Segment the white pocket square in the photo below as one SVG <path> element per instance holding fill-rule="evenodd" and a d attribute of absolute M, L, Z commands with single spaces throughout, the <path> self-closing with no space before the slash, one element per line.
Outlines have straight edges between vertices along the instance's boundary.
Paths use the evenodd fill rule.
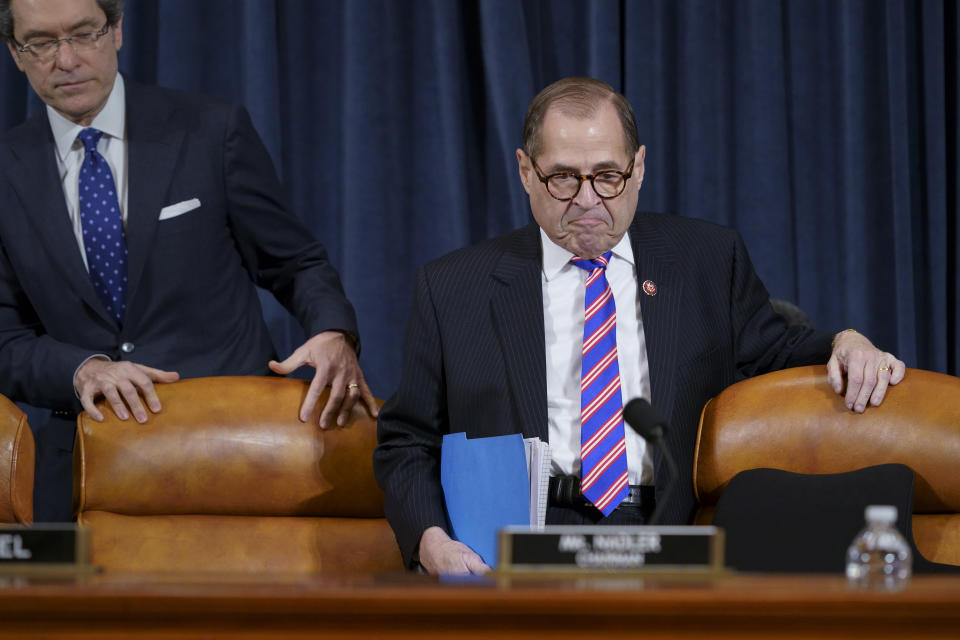
<path fill-rule="evenodd" d="M 159 219 L 161 221 L 176 217 L 195 209 L 201 206 L 200 200 L 196 198 L 188 200 L 164 207 L 160 212 Z"/>

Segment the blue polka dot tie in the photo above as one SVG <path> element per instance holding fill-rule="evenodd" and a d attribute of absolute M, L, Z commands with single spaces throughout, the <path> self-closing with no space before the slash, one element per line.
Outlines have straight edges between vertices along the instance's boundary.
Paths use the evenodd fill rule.
<path fill-rule="evenodd" d="M 611 251 L 592 260 L 574 257 L 572 263 L 589 272 L 585 288 L 585 308 L 582 355 L 581 390 L 581 493 L 607 517 L 628 496 L 628 475 L 622 401 L 616 338 L 616 309 L 612 291 L 605 276 L 605 270 L 610 259 Z"/>
<path fill-rule="evenodd" d="M 117 192 L 112 173 L 106 159 L 97 151 L 97 145 L 103 133 L 97 129 L 85 128 L 77 137 L 83 143 L 85 152 L 79 178 L 79 202 L 84 245 L 90 277 L 96 292 L 118 324 L 122 324 L 126 307 L 125 292 L 127 277 L 127 250 Z"/>

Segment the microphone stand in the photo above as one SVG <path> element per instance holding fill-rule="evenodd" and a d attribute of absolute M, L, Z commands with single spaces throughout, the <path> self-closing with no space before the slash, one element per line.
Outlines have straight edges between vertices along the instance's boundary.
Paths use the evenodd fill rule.
<path fill-rule="evenodd" d="M 642 398 L 633 398 L 624 408 L 623 415 L 626 423 L 649 444 L 659 446 L 669 472 L 669 477 L 662 495 L 662 499 L 656 498 L 656 507 L 650 519 L 649 525 L 657 524 L 672 494 L 678 473 L 674 458 L 663 441 L 663 436 L 666 430 L 666 426 L 663 420 L 649 402 Z"/>

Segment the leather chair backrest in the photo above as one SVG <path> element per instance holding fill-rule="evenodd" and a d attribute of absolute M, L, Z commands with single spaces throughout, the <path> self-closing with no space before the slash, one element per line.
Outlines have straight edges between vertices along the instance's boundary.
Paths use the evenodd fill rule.
<path fill-rule="evenodd" d="M 91 527 L 91 563 L 111 569 L 152 571 L 367 572 L 403 568 L 396 543 L 383 515 L 383 495 L 373 477 L 372 454 L 376 444 L 376 421 L 357 405 L 346 427 L 321 431 L 316 421 L 327 396 L 323 394 L 310 421 L 301 423 L 297 415 L 309 383 L 293 379 L 257 377 L 196 378 L 155 387 L 164 409 L 142 425 L 117 419 L 107 407 L 103 423 L 82 414 L 78 420 L 78 439 L 75 454 L 75 508 L 80 523 Z"/>
<path fill-rule="evenodd" d="M 917 547 L 929 561 L 960 565 L 960 378 L 909 368 L 902 383 L 889 388 L 884 403 L 858 414 L 846 409 L 842 397 L 834 393 L 827 382 L 825 366 L 807 366 L 772 373 L 735 383 L 709 402 L 702 411 L 694 461 L 694 487 L 699 506 L 697 523 L 709 522 L 718 499 L 730 479 L 740 471 L 757 468 L 772 468 L 806 474 L 839 473 L 885 463 L 902 463 L 915 470 L 913 532 Z"/>
<path fill-rule="evenodd" d="M 7 524 L 19 523 L 30 524 L 33 520 L 33 499 L 35 456 L 35 444 L 26 416 L 15 404 L 0 394 L 0 523 Z"/>

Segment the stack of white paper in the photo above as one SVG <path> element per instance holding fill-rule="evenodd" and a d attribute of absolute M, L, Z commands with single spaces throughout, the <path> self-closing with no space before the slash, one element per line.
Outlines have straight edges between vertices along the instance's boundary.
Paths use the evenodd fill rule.
<path fill-rule="evenodd" d="M 545 524 L 548 496 L 548 491 L 551 463 L 550 444 L 536 437 L 524 439 L 530 482 L 530 526 L 535 529 L 542 528 Z"/>

